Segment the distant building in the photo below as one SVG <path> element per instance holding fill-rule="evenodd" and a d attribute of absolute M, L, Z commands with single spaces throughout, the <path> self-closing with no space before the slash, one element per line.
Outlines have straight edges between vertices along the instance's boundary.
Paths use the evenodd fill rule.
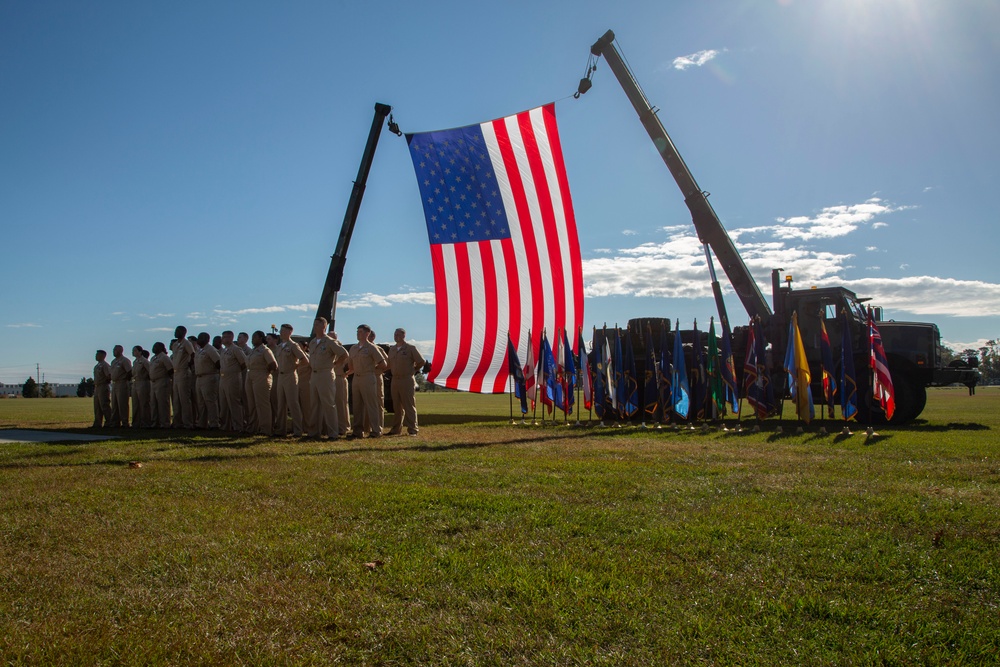
<path fill-rule="evenodd" d="M 12 398 L 21 397 L 22 394 L 23 384 L 5 384 L 0 384 L 0 397 L 7 398 Z"/>
<path fill-rule="evenodd" d="M 48 383 L 54 397 L 77 397 L 77 392 L 78 384 Z M 0 383 L 0 398 L 20 398 L 22 395 L 23 383 L 14 384 Z"/>

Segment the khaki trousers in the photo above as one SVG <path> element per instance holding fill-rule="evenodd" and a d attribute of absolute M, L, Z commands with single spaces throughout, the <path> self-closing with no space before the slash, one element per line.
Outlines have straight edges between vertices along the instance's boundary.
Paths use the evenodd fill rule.
<path fill-rule="evenodd" d="M 219 428 L 219 390 L 220 376 L 216 373 L 202 375 L 196 378 L 196 390 L 198 418 L 198 427 L 215 429 Z"/>
<path fill-rule="evenodd" d="M 152 393 L 150 402 L 151 420 L 151 426 L 161 428 L 169 428 L 171 424 L 170 404 L 172 393 L 172 381 L 170 377 L 163 377 L 152 382 Z"/>
<path fill-rule="evenodd" d="M 93 398 L 94 410 L 94 427 L 109 426 L 111 421 L 111 389 L 110 384 L 95 385 Z"/>
<path fill-rule="evenodd" d="M 276 434 L 282 436 L 287 433 L 287 423 L 286 412 L 291 414 L 294 435 L 298 437 L 303 434 L 303 423 L 298 391 L 297 377 L 294 371 L 278 375 L 277 402 L 277 425 Z"/>
<path fill-rule="evenodd" d="M 132 407 L 132 427 L 149 428 L 152 424 L 150 417 L 151 401 L 151 382 L 148 379 L 144 380 L 134 380 L 131 391 Z"/>
<path fill-rule="evenodd" d="M 111 425 L 115 427 L 129 427 L 129 400 L 131 388 L 128 381 L 124 380 L 112 381 L 111 392 Z"/>
<path fill-rule="evenodd" d="M 193 386 L 193 374 L 188 368 L 175 372 L 173 379 L 173 427 L 194 428 L 193 409 L 191 398 Z"/>
<path fill-rule="evenodd" d="M 242 431 L 245 425 L 244 420 L 243 398 L 244 392 L 243 373 L 232 373 L 222 375 L 220 385 L 220 428 L 229 431 Z"/>
<path fill-rule="evenodd" d="M 310 382 L 310 400 L 313 412 L 313 420 L 308 434 L 312 437 L 319 437 L 322 433 L 331 438 L 339 438 L 339 417 L 337 408 L 336 383 L 332 368 L 323 370 L 313 370 Z"/>
<path fill-rule="evenodd" d="M 253 370 L 247 373 L 246 391 L 249 401 L 249 410 L 247 420 L 247 431 L 271 436 L 273 432 L 273 418 L 271 408 L 271 377 L 268 371 Z"/>
<path fill-rule="evenodd" d="M 391 392 L 394 414 L 393 432 L 399 433 L 404 423 L 409 434 L 414 434 L 418 433 L 417 422 L 417 416 L 415 404 L 415 393 L 412 377 L 401 376 L 397 378 L 393 376 L 391 386 Z"/>
<path fill-rule="evenodd" d="M 370 434 L 374 436 L 381 436 L 382 424 L 382 416 L 378 398 L 376 376 L 371 374 L 359 376 L 355 374 L 353 382 L 353 399 L 352 403 L 354 424 L 353 435 L 361 436 L 364 428 L 370 428 Z"/>
<path fill-rule="evenodd" d="M 345 375 L 335 375 L 335 387 L 336 401 L 338 416 L 339 435 L 346 435 L 351 429 L 351 416 L 348 408 L 349 388 L 348 381 Z"/>

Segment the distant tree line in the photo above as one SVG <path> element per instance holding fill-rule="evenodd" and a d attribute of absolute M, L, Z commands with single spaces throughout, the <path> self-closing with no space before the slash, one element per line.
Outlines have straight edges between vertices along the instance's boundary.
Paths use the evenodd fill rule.
<path fill-rule="evenodd" d="M 50 383 L 44 382 L 39 385 L 34 378 L 29 377 L 22 386 L 22 390 L 21 394 L 23 398 L 50 398 L 55 396 L 55 392 Z M 81 378 L 76 391 L 77 397 L 92 397 L 94 393 L 94 382 L 93 378 Z"/>

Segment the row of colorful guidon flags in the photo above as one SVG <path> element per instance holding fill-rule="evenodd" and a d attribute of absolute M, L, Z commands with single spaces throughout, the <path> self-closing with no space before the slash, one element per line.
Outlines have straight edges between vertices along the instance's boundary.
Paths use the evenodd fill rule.
<path fill-rule="evenodd" d="M 507 341 L 507 370 L 523 415 L 535 411 L 539 402 L 551 413 L 558 408 L 568 417 L 575 410 L 577 393 L 583 393 L 583 409 L 594 412 L 600 420 L 666 423 L 672 420 L 708 420 L 741 413 L 740 398 L 730 327 L 723 320 L 719 339 L 713 317 L 709 326 L 707 351 L 701 344 L 702 337 L 696 322 L 691 333 L 692 353 L 686 357 L 678 323 L 673 335 L 662 329 L 657 343 L 650 328 L 636 333 L 642 337 L 645 369 L 641 378 L 637 375 L 632 331 L 594 327 L 589 354 L 581 328 L 574 345 L 565 328 L 550 340 L 544 331 L 537 347 L 529 344 L 523 364 L 509 335 Z M 845 313 L 838 374 L 835 370 L 833 349 L 822 320 L 820 347 L 823 400 L 833 418 L 838 396 L 842 419 L 853 420 L 857 414 L 857 388 L 851 330 Z M 748 326 L 741 391 L 759 420 L 777 414 L 780 405 L 766 367 L 767 342 L 759 319 Z M 796 313 L 790 321 L 784 367 L 787 377 L 787 389 L 799 419 L 807 423 L 815 417 L 810 371 Z M 893 389 L 880 334 L 869 309 L 868 325 L 873 396 L 890 420 L 894 412 Z M 786 387 L 779 387 L 776 394 L 784 396 Z"/>
<path fill-rule="evenodd" d="M 644 346 L 649 357 L 643 379 L 636 376 L 631 336 L 603 336 L 588 363 L 582 364 L 583 284 L 580 245 L 555 113 L 554 102 L 516 114 L 468 126 L 406 135 L 424 210 L 435 283 L 436 327 L 434 353 L 428 380 L 440 386 L 480 393 L 503 393 L 509 375 L 516 378 L 525 413 L 528 400 L 570 411 L 578 383 L 600 418 L 631 419 L 639 412 L 666 420 L 671 416 L 704 418 L 738 410 L 736 376 L 728 328 L 724 321 L 720 350 L 711 324 L 708 353 L 695 344 L 692 368 L 686 370 L 679 336 L 675 336 L 672 350 L 664 333 L 656 350 L 649 331 Z M 752 337 L 744 367 L 744 394 L 760 416 L 773 414 L 776 402 L 765 371 L 762 328 L 751 324 Z M 809 370 L 794 317 L 785 364 L 799 417 L 808 421 L 813 413 Z M 891 417 L 893 409 L 891 381 L 879 338 L 872 321 L 872 364 L 876 396 Z M 852 356 L 845 341 L 840 382 L 843 414 L 850 419 L 857 411 Z M 824 399 L 831 403 L 836 389 L 831 351 L 823 352 Z M 572 342 L 567 332 L 579 333 L 579 342 Z M 523 365 L 517 357 L 521 349 L 527 357 Z"/>

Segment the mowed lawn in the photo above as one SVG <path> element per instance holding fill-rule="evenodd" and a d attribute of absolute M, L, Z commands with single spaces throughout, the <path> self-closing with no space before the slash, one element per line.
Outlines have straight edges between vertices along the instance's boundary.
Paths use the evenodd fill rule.
<path fill-rule="evenodd" d="M 219 664 L 650 665 L 688 663 L 731 664 L 997 664 L 1000 650 L 1000 390 L 982 387 L 972 398 L 962 389 L 932 390 L 922 420 L 905 428 L 882 427 L 880 437 L 820 435 L 814 425 L 803 435 L 774 433 L 775 420 L 760 434 L 747 433 L 509 425 L 507 396 L 417 395 L 423 428 L 419 437 L 327 442 L 226 437 L 207 433 L 123 433 L 120 440 L 83 444 L 0 444 L 0 664 Z M 92 420 L 90 399 L 0 400 L 0 427 L 83 428 Z"/>

